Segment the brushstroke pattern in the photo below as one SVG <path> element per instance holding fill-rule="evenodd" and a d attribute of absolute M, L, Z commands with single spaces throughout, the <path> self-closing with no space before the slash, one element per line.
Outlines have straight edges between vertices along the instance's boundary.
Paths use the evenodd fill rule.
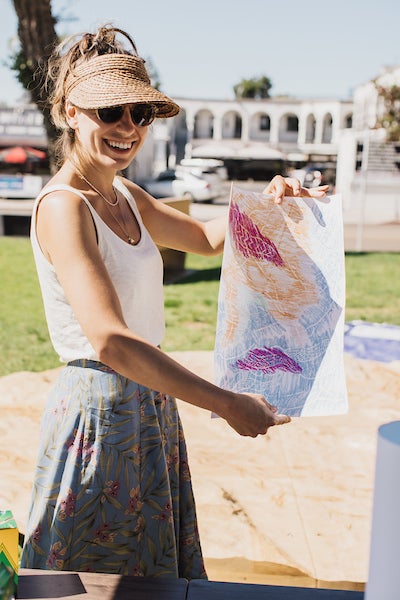
<path fill-rule="evenodd" d="M 257 348 L 250 350 L 244 360 L 240 359 L 236 361 L 236 365 L 239 369 L 257 371 L 261 371 L 266 374 L 271 374 L 279 370 L 292 373 L 301 373 L 302 369 L 300 365 L 289 356 L 283 352 L 278 348 L 271 347 L 271 349 L 265 346 L 262 348 Z"/>
<path fill-rule="evenodd" d="M 343 330 L 345 290 L 342 211 L 340 197 L 321 203 L 302 198 L 286 198 L 282 206 L 277 206 L 272 197 L 232 186 L 228 230 L 225 243 L 220 285 L 214 364 L 215 383 L 227 390 L 260 394 L 271 400 L 281 413 L 294 417 L 342 414 L 347 411 L 347 401 L 343 360 Z"/>
<path fill-rule="evenodd" d="M 275 245 L 270 239 L 263 235 L 258 227 L 247 214 L 241 212 L 237 204 L 232 203 L 230 208 L 229 219 L 231 231 L 231 236 L 238 251 L 247 258 L 251 256 L 259 260 L 266 260 L 278 266 L 283 266 L 284 262 Z"/>

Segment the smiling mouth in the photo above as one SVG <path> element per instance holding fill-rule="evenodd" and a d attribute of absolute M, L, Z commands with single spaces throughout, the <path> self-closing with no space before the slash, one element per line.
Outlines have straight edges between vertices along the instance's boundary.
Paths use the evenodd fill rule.
<path fill-rule="evenodd" d="M 113 149 L 121 150 L 124 151 L 129 150 L 133 147 L 133 142 L 119 142 L 111 140 L 105 140 L 106 144 Z"/>

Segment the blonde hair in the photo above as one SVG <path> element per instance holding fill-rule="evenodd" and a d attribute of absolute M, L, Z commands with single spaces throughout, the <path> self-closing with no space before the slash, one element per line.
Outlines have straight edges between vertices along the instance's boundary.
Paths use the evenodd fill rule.
<path fill-rule="evenodd" d="M 66 118 L 65 105 L 66 100 L 65 93 L 66 83 L 68 76 L 76 66 L 97 56 L 108 54 L 125 54 L 138 56 L 136 45 L 128 33 L 109 24 L 100 27 L 96 33 L 87 33 L 70 36 L 58 45 L 54 50 L 49 60 L 46 78 L 46 86 L 50 91 L 49 98 L 51 116 L 55 126 L 62 132 L 55 146 L 56 160 L 59 166 L 75 147 L 76 137 L 75 132 L 69 125 Z M 131 45 L 130 51 L 126 47 L 126 40 Z"/>

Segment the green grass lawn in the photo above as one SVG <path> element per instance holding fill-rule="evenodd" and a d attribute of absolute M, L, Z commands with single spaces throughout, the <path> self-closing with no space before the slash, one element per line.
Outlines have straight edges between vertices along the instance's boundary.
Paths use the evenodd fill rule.
<path fill-rule="evenodd" d="M 59 366 L 59 362 L 51 346 L 45 321 L 41 298 L 29 240 L 25 238 L 9 237 L 0 237 L 0 351 L 1 355 L 0 376 L 16 371 L 40 371 Z M 206 258 L 189 255 L 185 261 L 189 274 L 177 283 L 164 286 L 167 332 L 163 347 L 166 351 L 179 350 L 209 350 L 213 348 L 217 310 L 218 284 L 220 272 L 221 257 Z M 400 325 L 400 253 L 378 253 L 356 254 L 346 254 L 347 297 L 346 320 L 359 319 Z"/>
<path fill-rule="evenodd" d="M 49 339 L 40 292 L 29 239 L 25 238 L 0 237 L 0 280 L 1 284 L 0 303 L 0 354 L 1 358 L 0 375 L 23 370 L 40 371 L 60 365 L 53 349 Z"/>
<path fill-rule="evenodd" d="M 164 286 L 166 325 L 166 334 L 162 349 L 167 351 L 178 350 L 208 350 L 213 349 L 214 345 L 218 295 L 221 261 L 221 257 L 202 257 L 194 255 L 187 255 L 185 265 L 190 274 L 177 283 Z"/>
<path fill-rule="evenodd" d="M 400 253 L 367 253 L 363 254 L 349 253 L 346 257 L 346 321 L 358 319 L 367 321 L 400 325 Z"/>

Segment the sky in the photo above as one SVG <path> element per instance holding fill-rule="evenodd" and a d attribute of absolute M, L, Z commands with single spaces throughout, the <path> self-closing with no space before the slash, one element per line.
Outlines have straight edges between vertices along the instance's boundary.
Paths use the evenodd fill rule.
<path fill-rule="evenodd" d="M 56 29 L 59 35 L 68 35 L 91 30 L 105 22 L 110 22 L 126 30 L 134 39 L 141 55 L 152 61 L 158 73 L 162 90 L 174 98 L 233 99 L 233 86 L 242 79 L 267 75 L 272 82 L 271 96 L 287 94 L 299 98 L 317 98 L 350 99 L 355 87 L 372 79 L 385 67 L 400 65 L 400 0 L 240 0 L 148 0 L 52 0 L 53 15 L 61 17 Z M 0 0 L 0 101 L 11 106 L 20 99 L 23 91 L 14 74 L 4 63 L 17 42 L 17 21 L 12 0 Z"/>

